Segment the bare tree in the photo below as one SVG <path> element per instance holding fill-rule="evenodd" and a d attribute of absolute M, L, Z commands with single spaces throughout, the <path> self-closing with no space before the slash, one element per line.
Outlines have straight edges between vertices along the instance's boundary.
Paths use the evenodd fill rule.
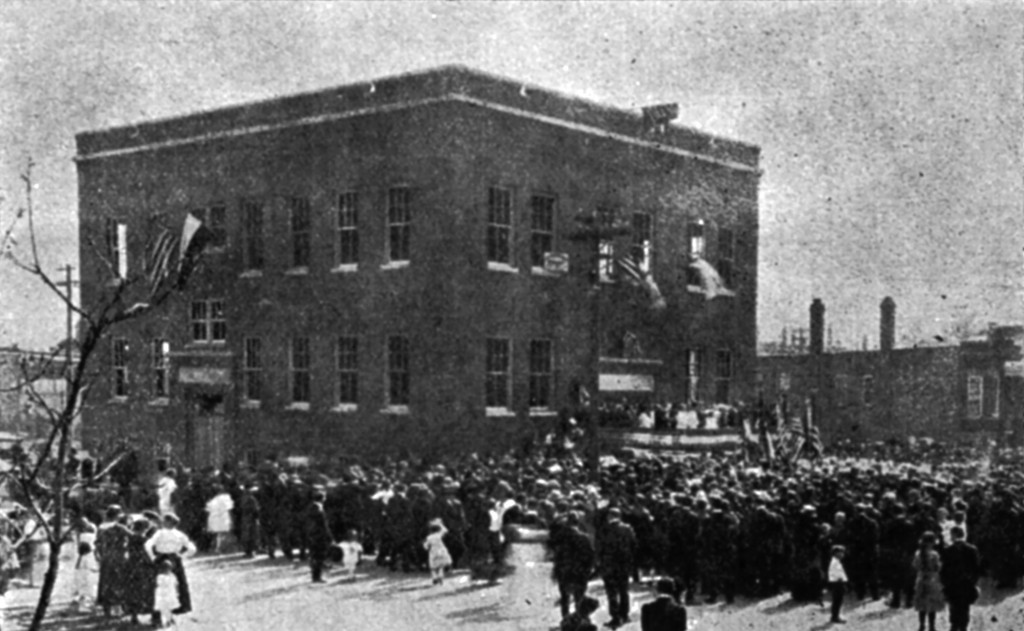
<path fill-rule="evenodd" d="M 183 287 L 201 252 L 202 239 L 194 239 L 183 247 L 174 233 L 164 229 L 147 243 L 146 266 L 134 276 L 121 278 L 108 253 L 96 252 L 114 280 L 87 305 L 74 299 L 70 285 L 65 293 L 56 279 L 46 270 L 40 259 L 32 197 L 32 161 L 21 176 L 25 186 L 25 205 L 16 210 L 0 241 L 0 258 L 34 277 L 80 319 L 77 358 L 69 352 L 62 372 L 66 383 L 64 400 L 56 406 L 34 387 L 49 366 L 57 362 L 58 348 L 32 368 L 26 364 L 15 387 L 24 388 L 29 399 L 45 418 L 43 438 L 28 449 L 18 450 L 12 459 L 11 467 L 3 476 L 20 497 L 43 533 L 49 550 L 49 559 L 30 630 L 40 630 L 50 603 L 59 571 L 62 546 L 69 540 L 70 525 L 66 525 L 69 495 L 78 484 L 93 482 L 106 476 L 118 463 L 122 454 L 117 454 L 87 480 L 81 480 L 69 467 L 72 444 L 72 429 L 89 386 L 89 366 L 97 349 L 115 325 L 141 317 L 158 308 Z M 15 229 L 27 223 L 27 244 L 18 244 Z"/>

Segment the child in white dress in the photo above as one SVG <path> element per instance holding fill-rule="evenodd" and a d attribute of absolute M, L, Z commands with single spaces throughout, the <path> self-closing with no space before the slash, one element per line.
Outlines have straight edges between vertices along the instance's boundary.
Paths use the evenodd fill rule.
<path fill-rule="evenodd" d="M 169 560 L 162 560 L 157 567 L 156 587 L 154 602 L 153 624 L 159 628 L 168 628 L 174 624 L 173 610 L 178 606 L 177 580 L 173 572 L 173 566 Z"/>
<path fill-rule="evenodd" d="M 435 519 L 429 524 L 430 532 L 423 546 L 428 552 L 428 564 L 432 577 L 432 584 L 438 585 L 443 584 L 443 578 L 445 569 L 452 565 L 452 559 L 448 550 L 443 541 L 443 536 L 447 532 L 440 519 Z"/>
<path fill-rule="evenodd" d="M 358 538 L 358 533 L 354 530 L 349 530 L 344 541 L 340 545 L 343 553 L 342 562 L 342 567 L 345 572 L 347 580 L 355 580 L 355 572 L 358 565 L 361 561 L 363 551 L 363 547 Z"/>
<path fill-rule="evenodd" d="M 72 605 L 80 609 L 88 609 L 93 603 L 93 598 L 96 593 L 99 568 L 95 553 L 95 542 L 98 528 L 85 517 L 80 517 L 75 527 L 77 542 L 77 551 L 73 577 L 73 584 Z"/>

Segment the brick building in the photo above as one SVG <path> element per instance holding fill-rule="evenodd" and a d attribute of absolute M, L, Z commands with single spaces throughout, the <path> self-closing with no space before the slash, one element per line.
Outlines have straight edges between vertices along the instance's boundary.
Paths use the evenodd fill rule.
<path fill-rule="evenodd" d="M 213 464 L 227 458 L 399 451 L 438 452 L 513 446 L 556 417 L 580 385 L 602 397 L 634 392 L 662 400 L 730 400 L 751 395 L 755 374 L 759 148 L 716 137 L 630 113 L 459 67 L 444 68 L 166 120 L 78 135 L 82 292 L 86 304 L 137 272 L 155 230 L 179 225 L 190 211 L 211 229 L 214 239 L 188 289 L 159 312 L 113 331 L 108 350 L 96 361 L 96 386 L 85 411 L 87 442 L 128 434 L 191 465 Z M 668 305 L 658 311 L 599 253 L 630 257 L 654 276 Z M 734 296 L 705 300 L 687 268 L 690 253 L 715 265 Z M 581 215 L 617 221 L 629 229 L 609 239 L 580 239 Z"/>
<path fill-rule="evenodd" d="M 816 298 L 810 308 L 810 341 L 807 353 L 759 357 L 761 387 L 767 402 L 786 400 L 792 414 L 798 414 L 812 400 L 814 417 L 826 444 L 840 440 L 885 440 L 910 436 L 962 442 L 976 442 L 989 439 L 1019 442 L 1024 436 L 1024 364 L 1021 353 L 1024 348 L 1024 326 L 993 326 L 984 334 L 957 343 L 896 349 L 896 304 L 888 297 L 880 305 L 880 348 L 876 350 L 826 352 L 822 340 L 825 323 L 825 306 Z"/>

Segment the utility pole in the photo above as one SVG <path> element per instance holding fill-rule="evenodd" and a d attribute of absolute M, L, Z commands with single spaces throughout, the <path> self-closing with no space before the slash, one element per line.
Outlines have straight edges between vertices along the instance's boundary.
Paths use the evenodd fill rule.
<path fill-rule="evenodd" d="M 72 349 L 73 327 L 73 315 L 72 306 L 74 281 L 72 281 L 72 270 L 74 269 L 69 263 L 59 269 L 64 272 L 65 280 L 54 283 L 59 287 L 67 287 L 66 310 L 65 370 L 66 380 L 66 388 L 69 386 L 74 376 L 72 372 L 73 368 L 72 362 L 73 358 Z M 66 404 L 67 391 L 65 389 L 65 402 Z"/>

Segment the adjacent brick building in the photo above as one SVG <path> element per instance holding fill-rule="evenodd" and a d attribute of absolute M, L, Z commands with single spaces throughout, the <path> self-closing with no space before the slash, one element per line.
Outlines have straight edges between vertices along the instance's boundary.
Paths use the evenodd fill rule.
<path fill-rule="evenodd" d="M 87 443 L 125 434 L 194 466 L 268 454 L 326 457 L 343 453 L 421 452 L 500 449 L 520 443 L 571 404 L 581 385 L 599 397 L 635 391 L 660 400 L 736 400 L 754 392 L 755 366 L 759 148 L 643 117 L 460 67 L 446 67 L 344 87 L 78 136 L 82 293 L 86 304 L 139 272 L 147 244 L 160 228 L 178 226 L 189 211 L 210 226 L 215 238 L 188 290 L 156 314 L 120 326 L 96 364 L 96 384 L 84 414 Z M 632 258 L 653 273 L 668 307 L 650 310 L 644 292 L 625 283 L 613 265 L 603 262 L 597 284 L 598 251 Z M 691 252 L 714 264 L 734 296 L 705 300 L 686 270 Z M 630 230 L 603 243 L 579 239 L 580 215 L 617 219 Z"/>
<path fill-rule="evenodd" d="M 869 441 L 911 437 L 968 442 L 990 440 L 1020 442 L 1024 435 L 1024 364 L 1021 353 L 1024 348 L 1024 326 L 992 326 L 985 334 L 957 343 L 907 348 L 895 348 L 896 304 L 888 297 L 880 305 L 880 350 L 822 352 L 822 337 L 825 321 L 825 307 L 818 299 L 811 304 L 809 353 L 760 357 L 760 378 L 764 397 L 770 402 L 785 400 L 791 413 L 798 415 L 811 400 L 815 419 L 826 443 L 843 440 Z"/>

